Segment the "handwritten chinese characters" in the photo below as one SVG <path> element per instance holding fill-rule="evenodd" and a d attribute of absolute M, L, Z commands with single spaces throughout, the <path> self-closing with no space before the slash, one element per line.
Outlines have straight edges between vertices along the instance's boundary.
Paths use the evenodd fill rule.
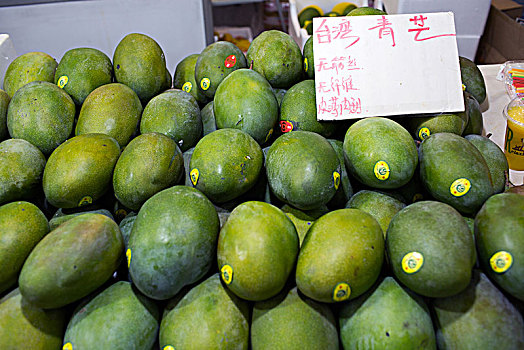
<path fill-rule="evenodd" d="M 314 26 L 313 41 L 315 56 L 315 82 L 317 97 L 317 119 L 322 120 L 357 118 L 370 116 L 446 112 L 464 110 L 453 13 L 432 13 L 427 14 L 361 16 L 357 17 L 320 17 L 313 20 Z"/>

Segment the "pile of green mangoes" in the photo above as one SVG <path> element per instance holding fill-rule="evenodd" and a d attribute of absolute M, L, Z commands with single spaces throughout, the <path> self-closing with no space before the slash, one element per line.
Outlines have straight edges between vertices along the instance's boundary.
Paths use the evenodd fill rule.
<path fill-rule="evenodd" d="M 339 121 L 319 121 L 316 117 L 313 46 L 309 40 L 302 50 L 287 33 L 271 29 L 254 38 L 246 54 L 231 42 L 218 41 L 181 60 L 171 74 L 159 43 L 145 34 L 129 33 L 116 45 L 112 59 L 96 48 L 72 48 L 58 62 L 43 52 L 25 53 L 9 65 L 0 94 L 0 282 L 0 349 L 263 349 L 524 349 L 524 200 L 521 189 L 508 183 L 508 164 L 502 150 L 483 133 L 481 104 L 486 97 L 484 80 L 475 63 L 459 58 L 464 87 L 465 112 L 430 115 L 383 116 Z"/>

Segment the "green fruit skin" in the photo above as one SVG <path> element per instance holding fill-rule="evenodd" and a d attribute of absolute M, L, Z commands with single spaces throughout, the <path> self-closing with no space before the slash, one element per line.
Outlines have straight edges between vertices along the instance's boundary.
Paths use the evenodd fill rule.
<path fill-rule="evenodd" d="M 3 86 L 4 91 L 12 98 L 17 90 L 28 83 L 35 81 L 43 81 L 53 83 L 55 72 L 58 64 L 54 58 L 47 54 L 42 52 L 30 52 L 19 56 L 13 60 L 7 69 L 4 77 Z"/>
<path fill-rule="evenodd" d="M 33 349 L 50 350 L 61 349 L 63 336 L 67 322 L 67 312 L 65 308 L 49 310 L 45 310 L 37 307 L 26 300 L 20 293 L 18 287 L 0 300 L 0 349 Z"/>
<path fill-rule="evenodd" d="M 75 104 L 69 95 L 57 86 L 48 82 L 36 81 L 28 84 L 19 89 L 12 98 L 9 104 L 7 114 L 7 124 L 9 133 L 12 138 L 17 138 L 24 139 L 36 146 L 46 155 L 48 155 L 71 135 L 75 116 Z"/>
<path fill-rule="evenodd" d="M 163 300 L 171 298 L 184 286 L 196 282 L 208 272 L 215 257 L 215 251 L 219 228 L 219 218 L 213 205 L 199 190 L 185 186 L 174 186 L 159 192 L 147 200 L 141 208 L 133 226 L 129 240 L 128 252 L 131 256 L 129 266 L 129 270 L 132 281 L 142 293 L 151 298 L 158 300 Z"/>
<path fill-rule="evenodd" d="M 334 291 L 341 282 L 350 285 L 350 294 L 344 299 L 357 297 L 370 288 L 379 276 L 384 258 L 384 237 L 379 224 L 369 213 L 356 209 L 339 209 L 328 213 L 316 220 L 307 233 L 299 253 L 296 270 L 296 281 L 298 289 L 307 296 L 317 301 L 331 303 L 340 301 L 334 298 Z"/>
<path fill-rule="evenodd" d="M 124 246 L 122 237 L 117 224 L 105 215 L 99 214 L 84 214 L 71 219 L 48 234 L 39 242 L 31 252 L 23 265 L 19 278 L 20 291 L 24 298 L 36 306 L 43 308 L 56 308 L 64 306 L 80 299 L 92 292 L 108 280 L 120 264 Z"/>
<path fill-rule="evenodd" d="M 308 79 L 314 79 L 315 75 L 314 63 L 313 42 L 313 38 L 311 35 L 306 41 L 303 48 L 303 68 Z"/>
<path fill-rule="evenodd" d="M 432 303 L 435 313 L 435 323 L 437 327 L 437 341 L 439 349 L 445 350 L 450 349 L 495 349 L 501 347 L 505 349 L 524 349 L 524 321 L 518 310 L 491 282 L 483 273 L 476 270 L 467 289 L 455 296 L 443 298 L 434 299 Z"/>
<path fill-rule="evenodd" d="M 436 200 L 449 204 L 464 214 L 475 214 L 486 199 L 494 193 L 489 168 L 481 153 L 468 141 L 462 137 L 451 133 L 439 133 L 431 135 L 422 142 L 419 148 L 420 160 L 420 177 L 425 187 Z M 467 179 L 471 185 L 470 189 L 462 196 L 453 196 L 451 187 L 457 179 Z"/>
<path fill-rule="evenodd" d="M 109 57 L 104 53 L 97 49 L 84 47 L 86 48 L 76 48 L 66 51 L 62 57 L 57 67 L 54 77 L 54 83 L 58 85 L 59 79 L 63 76 L 67 76 L 67 83 L 63 88 L 72 98 L 76 105 L 81 105 L 89 94 L 101 85 L 112 83 L 113 71 L 113 66 Z"/>
<path fill-rule="evenodd" d="M 166 66 L 165 57 L 162 49 L 155 40 L 146 35 L 137 33 L 132 33 L 125 36 L 119 43 L 115 49 L 113 57 L 113 63 L 115 78 L 116 82 L 124 84 L 130 87 L 139 97 L 144 106 L 150 99 L 162 91 L 165 86 L 166 72 Z"/>
<path fill-rule="evenodd" d="M 160 313 L 156 304 L 139 293 L 131 283 L 126 281 L 118 281 L 101 292 L 86 304 L 74 312 L 68 324 L 64 337 L 63 344 L 70 343 L 74 349 L 87 349 L 91 348 L 104 349 L 153 349 L 158 333 Z"/>
<path fill-rule="evenodd" d="M 328 305 L 319 303 L 304 296 L 296 288 L 286 289 L 276 296 L 268 300 L 255 303 L 253 310 L 251 329 L 251 344 L 253 350 L 264 349 L 339 349 L 339 343 L 335 317 Z"/>
<path fill-rule="evenodd" d="M 226 41 L 217 41 L 207 46 L 199 55 L 195 66 L 194 77 L 197 85 L 194 87 L 199 89 L 205 96 L 211 99 L 214 97 L 217 88 L 224 79 L 232 72 L 238 69 L 247 68 L 246 58 L 240 49 L 233 43 Z M 235 58 L 234 63 L 226 61 L 232 54 Z M 206 77 L 209 81 L 207 88 L 202 82 Z"/>
<path fill-rule="evenodd" d="M 340 183 L 338 188 L 335 194 L 331 200 L 327 204 L 329 208 L 334 208 L 339 209 L 344 208 L 347 202 L 353 194 L 353 189 L 349 179 L 345 165 L 343 145 L 343 141 L 332 139 L 328 139 L 328 141 L 331 145 L 335 151 L 339 160 L 340 168 L 341 169 L 340 176 Z"/>
<path fill-rule="evenodd" d="M 480 106 L 479 102 L 469 93 L 465 91 L 464 96 L 466 107 L 466 112 L 468 115 L 468 122 L 464 131 L 463 134 L 464 135 L 474 134 L 481 135 L 484 127 L 482 112 Z"/>
<path fill-rule="evenodd" d="M 227 128 L 233 128 L 243 130 L 253 137 L 260 144 L 265 144 L 273 132 L 273 128 L 278 120 L 279 110 L 279 105 L 270 85 L 266 79 L 254 70 L 246 69 L 240 69 L 233 72 L 224 79 L 217 89 L 215 95 L 213 108 L 216 121 L 216 125 L 218 129 Z"/>
<path fill-rule="evenodd" d="M 507 292 L 520 300 L 524 301 L 524 219 L 523 215 L 524 207 L 524 197 L 515 193 L 502 193 L 494 195 L 487 200 L 475 217 L 475 237 L 478 253 L 479 262 L 485 273 L 499 286 Z M 494 254 L 500 251 L 505 251 L 511 254 L 513 258 L 513 262 L 509 269 L 502 273 L 498 273 L 493 270 L 490 264 L 490 260 Z"/>
<path fill-rule="evenodd" d="M 487 96 L 486 93 L 486 88 L 484 78 L 480 70 L 475 63 L 465 57 L 459 56 L 459 62 L 462 82 L 465 86 L 465 91 L 469 93 L 481 104 L 483 103 Z"/>
<path fill-rule="evenodd" d="M 379 117 L 372 117 L 359 120 L 347 130 L 344 140 L 345 163 L 349 173 L 362 183 L 371 187 L 381 189 L 391 189 L 398 188 L 408 183 L 413 176 L 418 163 L 418 157 L 416 145 L 408 131 L 396 122 L 390 119 Z M 387 163 L 389 170 L 388 177 L 384 180 L 379 179 L 375 173 L 374 169 L 379 160 Z"/>
<path fill-rule="evenodd" d="M 464 136 L 464 138 L 473 144 L 480 152 L 484 158 L 489 169 L 492 181 L 494 193 L 499 193 L 505 191 L 506 180 L 506 176 L 509 172 L 509 167 L 507 159 L 503 151 L 498 145 L 488 138 L 477 134 L 472 134 Z"/>
<path fill-rule="evenodd" d="M 95 133 L 76 136 L 63 143 L 52 153 L 47 162 L 43 175 L 43 190 L 48 201 L 54 206 L 60 208 L 74 208 L 87 204 L 91 201 L 95 201 L 103 196 L 111 187 L 113 171 L 120 154 L 120 148 L 116 140 L 109 136 Z M 83 201 L 85 197 L 90 197 L 88 202 Z"/>
<path fill-rule="evenodd" d="M 453 133 L 458 135 L 462 135 L 469 120 L 466 111 L 452 114 L 450 113 L 436 115 L 429 117 L 411 117 L 409 121 L 411 131 L 413 138 L 422 141 L 430 135 L 432 134 L 444 132 Z M 428 131 L 420 130 L 424 128 L 428 129 Z"/>
<path fill-rule="evenodd" d="M 347 13 L 347 16 L 353 16 L 372 15 L 387 15 L 387 13 L 386 12 L 379 9 L 377 9 L 373 7 L 361 6 L 363 7 L 358 7 L 354 9 Z"/>
<path fill-rule="evenodd" d="M 303 66 L 302 53 L 300 48 L 289 34 L 276 30 L 268 30 L 263 32 L 253 39 L 246 54 L 246 58 L 249 66 L 268 80 L 272 87 L 288 89 L 302 79 L 303 75 Z"/>
<path fill-rule="evenodd" d="M 300 82 L 289 88 L 284 96 L 281 105 L 280 122 L 290 122 L 293 126 L 293 130 L 301 130 L 315 132 L 325 137 L 329 137 L 335 132 L 336 124 L 331 121 L 317 121 L 316 94 L 314 80 L 308 79 Z"/>
<path fill-rule="evenodd" d="M 217 272 L 190 290 L 163 318 L 160 329 L 159 344 L 162 349 L 169 345 L 177 349 L 248 349 L 249 335 L 249 306 L 247 302 L 237 297 L 221 283 L 220 276 Z"/>
<path fill-rule="evenodd" d="M 33 204 L 28 202 L 19 201 L 10 203 L 0 206 L 0 264 L 3 268 L 0 271 L 0 294 L 15 285 L 18 279 L 18 275 L 26 258 L 34 247 L 49 231 L 49 225 L 47 219 L 40 209 Z"/>
<path fill-rule="evenodd" d="M 89 213 L 95 213 L 104 215 L 113 220 L 114 219 L 110 211 L 103 209 L 84 211 L 77 212 L 70 214 L 64 214 L 60 208 L 55 215 L 49 220 L 49 230 L 51 231 L 53 230 L 65 222 L 77 216 Z"/>
<path fill-rule="evenodd" d="M 262 169 L 263 161 L 263 153 L 258 143 L 249 135 L 241 130 L 233 129 L 220 129 L 202 138 L 195 147 L 190 163 L 190 173 L 196 168 L 199 173 L 198 178 L 194 186 L 201 191 L 212 201 L 216 203 L 222 203 L 236 198 L 250 189 L 254 186 Z"/>
<path fill-rule="evenodd" d="M 173 80 L 173 87 L 176 89 L 180 89 L 185 91 L 189 93 L 196 99 L 199 104 L 205 104 L 209 103 L 209 98 L 199 89 L 195 79 L 195 69 L 197 60 L 200 55 L 198 54 L 191 54 L 182 59 L 176 66 L 174 75 Z"/>
<path fill-rule="evenodd" d="M 137 217 L 137 213 L 133 212 L 131 212 L 120 222 L 119 227 L 121 231 L 126 251 L 127 251 L 129 240 L 134 223 L 135 222 Z"/>
<path fill-rule="evenodd" d="M 377 288 L 357 299 L 343 305 L 339 314 L 340 336 L 344 349 L 436 349 L 436 340 L 431 317 L 428 309 L 422 298 L 400 286 L 393 277 L 386 277 Z"/>
<path fill-rule="evenodd" d="M 372 215 L 380 225 L 382 229 L 385 238 L 388 226 L 395 214 L 406 206 L 404 203 L 393 197 L 380 192 L 368 190 L 361 190 L 351 197 L 346 205 L 347 208 L 359 209 Z"/>
<path fill-rule="evenodd" d="M 222 270 L 225 264 L 232 268 L 232 277 L 229 284 L 224 280 L 231 291 L 242 299 L 257 301 L 267 299 L 279 293 L 284 286 L 295 264 L 299 248 L 299 239 L 295 227 L 289 218 L 278 208 L 268 203 L 255 201 L 248 201 L 239 205 L 233 210 L 220 232 L 218 241 L 217 254 L 218 267 Z"/>
<path fill-rule="evenodd" d="M 9 136 L 8 132 L 7 123 L 7 113 L 8 105 L 10 101 L 10 98 L 8 94 L 4 91 L 0 89 L 0 141 L 1 141 L 5 139 Z"/>
<path fill-rule="evenodd" d="M 41 184 L 42 175 L 46 164 L 46 160 L 44 155 L 38 148 L 27 141 L 20 139 L 9 139 L 0 143 L 0 164 L 3 164 L 0 168 L 0 204 L 2 204 L 20 199 L 28 199 L 32 197 Z"/>
<path fill-rule="evenodd" d="M 328 203 L 336 193 L 334 172 L 340 173 L 340 163 L 336 153 L 328 141 L 319 134 L 307 131 L 295 131 L 281 135 L 270 147 L 266 157 L 266 171 L 270 188 L 277 198 L 300 209 L 313 209 Z"/>
<path fill-rule="evenodd" d="M 468 225 L 459 212 L 449 205 L 435 201 L 420 201 L 409 205 L 397 213 L 390 222 L 386 237 L 386 248 L 393 272 L 399 281 L 413 291 L 423 296 L 438 298 L 457 294 L 466 288 L 471 278 L 472 269 L 475 263 L 475 244 Z M 403 270 L 403 259 L 407 254 L 414 252 L 420 253 L 424 259 L 420 269 L 410 273 Z"/>
<path fill-rule="evenodd" d="M 114 138 L 123 149 L 136 134 L 142 113 L 142 106 L 138 97 L 135 92 L 124 84 L 116 83 L 111 83 L 100 86 L 91 92 L 87 97 L 82 105 L 79 115 L 75 130 L 75 136 L 90 133 L 102 133 Z"/>
<path fill-rule="evenodd" d="M 162 134 L 156 133 L 149 133 L 140 135 L 133 139 L 123 151 L 118 160 L 115 166 L 113 174 L 113 187 L 116 198 L 125 206 L 133 210 L 138 210 L 143 203 L 157 192 L 174 185 L 179 182 L 182 177 L 184 170 L 182 153 L 176 143 L 170 138 Z"/>
<path fill-rule="evenodd" d="M 192 95 L 182 90 L 173 89 L 164 92 L 154 98 L 148 103 L 144 109 L 140 123 L 140 132 L 143 134 L 153 132 L 157 132 L 165 135 L 173 139 L 178 145 L 183 152 L 196 145 L 202 134 L 202 122 L 199 105 Z"/>
<path fill-rule="evenodd" d="M 214 102 L 212 101 L 211 101 L 205 105 L 201 110 L 201 116 L 203 127 L 203 135 L 201 136 L 205 136 L 216 130 L 217 130 L 216 123 L 216 121 L 213 109 Z"/>

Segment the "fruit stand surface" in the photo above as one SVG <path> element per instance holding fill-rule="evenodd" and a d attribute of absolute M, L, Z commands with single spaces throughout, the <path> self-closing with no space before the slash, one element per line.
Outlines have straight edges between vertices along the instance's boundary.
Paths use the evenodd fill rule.
<path fill-rule="evenodd" d="M 503 116 L 503 110 L 506 104 L 510 102 L 511 98 L 506 91 L 504 82 L 496 79 L 501 66 L 500 64 L 493 64 L 489 65 L 480 65 L 478 66 L 484 77 L 487 93 L 487 100 L 480 106 L 483 114 L 484 128 L 485 135 L 492 134 L 491 139 L 493 141 L 503 149 L 505 133 L 506 122 Z M 523 184 L 524 176 L 524 171 L 516 171 L 510 170 L 510 181 L 515 185 L 519 185 Z"/>

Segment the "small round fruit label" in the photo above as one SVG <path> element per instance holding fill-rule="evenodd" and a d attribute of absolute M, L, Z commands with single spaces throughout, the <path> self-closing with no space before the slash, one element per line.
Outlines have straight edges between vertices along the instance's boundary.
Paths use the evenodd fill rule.
<path fill-rule="evenodd" d="M 378 179 L 382 181 L 386 180 L 389 178 L 390 170 L 389 165 L 384 161 L 379 161 L 375 164 L 374 169 L 374 173 L 377 178 Z"/>
<path fill-rule="evenodd" d="M 84 196 L 79 202 L 79 206 L 82 206 L 92 204 L 92 198 L 89 196 Z"/>
<path fill-rule="evenodd" d="M 64 344 L 62 350 L 73 350 L 73 346 L 71 342 L 68 342 Z"/>
<path fill-rule="evenodd" d="M 410 274 L 416 273 L 416 272 L 420 270 L 423 265 L 424 261 L 423 255 L 421 253 L 417 252 L 410 252 L 403 257 L 402 262 L 402 269 L 405 273 Z"/>
<path fill-rule="evenodd" d="M 182 87 L 182 91 L 183 90 L 187 92 L 190 93 L 192 89 L 192 83 L 188 81 L 184 83 Z"/>
<path fill-rule="evenodd" d="M 465 178 L 459 178 L 452 183 L 450 187 L 450 192 L 453 196 L 458 197 L 460 197 L 466 194 L 467 194 L 471 187 L 471 184 L 469 180 Z"/>
<path fill-rule="evenodd" d="M 265 139 L 265 142 L 267 142 L 273 133 L 273 128 L 271 128 L 268 133 Z"/>
<path fill-rule="evenodd" d="M 497 273 L 503 273 L 507 271 L 511 268 L 513 262 L 513 258 L 511 254 L 508 252 L 504 251 L 500 251 L 496 253 L 490 258 L 490 265 L 493 271 Z"/>
<path fill-rule="evenodd" d="M 176 349 L 172 346 L 170 345 L 168 345 L 164 347 L 163 350 L 174 350 Z"/>
<path fill-rule="evenodd" d="M 280 121 L 281 132 L 282 131 L 284 133 L 290 132 L 292 131 L 294 127 L 292 123 L 293 122 L 287 121 Z"/>
<path fill-rule="evenodd" d="M 232 282 L 233 276 L 233 270 L 231 266 L 229 265 L 224 265 L 221 269 L 221 276 L 223 281 L 228 285 Z"/>
<path fill-rule="evenodd" d="M 304 59 L 304 71 L 307 72 L 308 70 L 308 60 L 306 56 Z"/>
<path fill-rule="evenodd" d="M 58 87 L 62 88 L 66 87 L 65 86 L 68 82 L 68 76 L 64 76 L 66 75 L 62 76 L 58 79 L 57 83 Z"/>
<path fill-rule="evenodd" d="M 131 249 L 127 249 L 126 251 L 127 265 L 129 269 L 130 265 L 132 253 Z"/>
<path fill-rule="evenodd" d="M 339 190 L 338 189 L 340 185 L 340 178 L 341 176 L 339 172 L 335 171 L 333 173 L 333 178 L 335 190 Z"/>
<path fill-rule="evenodd" d="M 418 136 L 420 140 L 424 140 L 425 139 L 431 135 L 430 129 L 426 127 L 422 127 L 419 131 Z"/>
<path fill-rule="evenodd" d="M 196 168 L 195 168 L 191 170 L 190 174 L 190 178 L 193 185 L 196 186 L 197 183 L 199 178 L 199 170 Z"/>
<path fill-rule="evenodd" d="M 423 194 L 419 193 L 415 193 L 412 199 L 412 201 L 413 203 L 424 199 L 424 198 Z"/>
<path fill-rule="evenodd" d="M 209 89 L 210 85 L 210 79 L 208 78 L 203 78 L 200 83 L 201 88 L 205 91 L 205 90 Z"/>
<path fill-rule="evenodd" d="M 343 301 L 348 299 L 350 297 L 351 291 L 350 286 L 346 283 L 340 283 L 335 286 L 333 293 L 333 300 L 337 302 Z"/>
<path fill-rule="evenodd" d="M 225 59 L 224 64 L 224 66 L 227 68 L 231 68 L 235 66 L 237 61 L 237 59 L 235 55 L 230 55 Z"/>

